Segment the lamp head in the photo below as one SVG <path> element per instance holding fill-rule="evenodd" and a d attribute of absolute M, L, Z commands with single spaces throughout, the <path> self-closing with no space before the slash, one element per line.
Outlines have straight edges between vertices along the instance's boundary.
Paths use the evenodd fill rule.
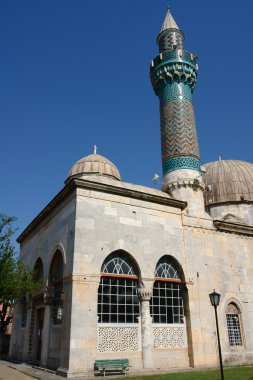
<path fill-rule="evenodd" d="M 213 305 L 211 306 L 217 307 L 219 305 L 220 301 L 220 297 L 221 297 L 219 293 L 215 292 L 215 288 L 213 292 L 209 294 L 211 304 Z"/>

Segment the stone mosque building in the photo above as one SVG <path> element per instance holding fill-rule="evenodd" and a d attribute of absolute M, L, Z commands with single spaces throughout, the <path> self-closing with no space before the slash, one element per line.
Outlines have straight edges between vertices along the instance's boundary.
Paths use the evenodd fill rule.
<path fill-rule="evenodd" d="M 163 180 L 162 190 L 122 182 L 118 168 L 106 158 L 95 153 L 76 162 L 69 172 L 63 188 L 18 237 L 21 248 L 21 257 L 34 269 L 42 287 L 35 294 L 24 297 L 16 306 L 9 356 L 16 359 L 38 363 L 68 377 L 94 373 L 94 360 L 129 358 L 130 371 L 196 367 L 213 367 L 218 365 L 217 339 L 214 312 L 208 296 L 214 289 L 222 295 L 218 312 L 224 365 L 253 363 L 253 163 L 233 160 L 220 160 L 200 166 L 198 144 L 192 100 L 192 94 L 197 81 L 198 68 L 197 59 L 193 54 L 184 50 L 184 36 L 168 10 L 158 39 L 159 55 L 151 61 L 150 72 L 152 85 L 160 103 Z"/>

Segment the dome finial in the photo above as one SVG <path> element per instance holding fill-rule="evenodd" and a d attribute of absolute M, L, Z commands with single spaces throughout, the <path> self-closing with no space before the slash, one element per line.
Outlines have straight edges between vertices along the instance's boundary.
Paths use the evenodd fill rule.
<path fill-rule="evenodd" d="M 96 154 L 97 154 L 97 146 L 95 144 L 93 148 L 93 153 Z"/>

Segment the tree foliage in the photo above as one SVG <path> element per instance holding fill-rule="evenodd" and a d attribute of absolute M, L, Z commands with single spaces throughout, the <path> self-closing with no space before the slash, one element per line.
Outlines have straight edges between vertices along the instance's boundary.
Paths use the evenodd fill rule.
<path fill-rule="evenodd" d="M 11 242 L 16 229 L 12 227 L 16 219 L 17 218 L 8 216 L 3 213 L 0 213 L 0 304 L 2 304 L 2 309 L 0 312 L 0 329 L 2 329 L 6 324 L 6 314 L 8 306 L 13 304 L 14 300 L 19 299 L 26 294 L 34 291 L 40 285 L 34 279 L 34 271 L 28 268 L 23 261 L 16 257 L 15 252 L 15 248 Z M 7 321 L 9 321 L 9 317 Z"/>

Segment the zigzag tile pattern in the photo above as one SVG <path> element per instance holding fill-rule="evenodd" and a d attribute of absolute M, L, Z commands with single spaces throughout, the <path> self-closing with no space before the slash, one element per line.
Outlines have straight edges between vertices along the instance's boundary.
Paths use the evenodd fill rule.
<path fill-rule="evenodd" d="M 163 161 L 176 156 L 185 156 L 187 155 L 199 158 L 199 153 L 196 129 L 195 126 L 195 121 L 193 105 L 186 100 L 180 101 L 174 101 L 165 103 L 160 105 L 161 125 L 161 134 L 162 156 Z"/>
<path fill-rule="evenodd" d="M 169 50 L 173 50 L 173 46 L 177 46 L 177 49 L 183 49 L 183 35 L 179 31 L 173 30 L 166 30 L 166 32 L 160 37 L 159 42 L 159 51 L 162 52 Z"/>

